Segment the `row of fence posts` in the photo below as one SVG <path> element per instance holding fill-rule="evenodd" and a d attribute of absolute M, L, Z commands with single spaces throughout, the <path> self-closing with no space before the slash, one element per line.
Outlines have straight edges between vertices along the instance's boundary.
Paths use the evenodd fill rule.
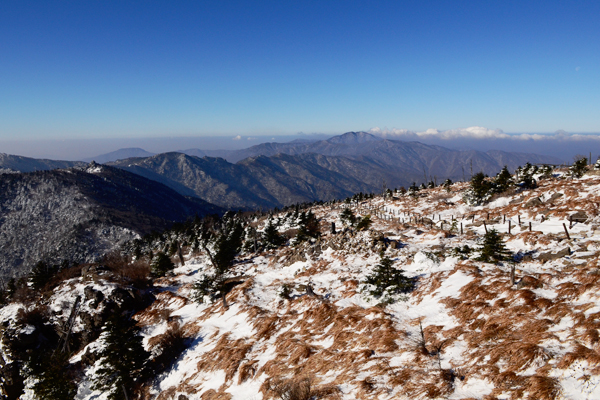
<path fill-rule="evenodd" d="M 408 223 L 420 223 L 424 224 L 424 217 L 398 210 L 392 209 L 388 210 L 385 206 L 381 207 L 375 207 L 370 203 L 364 207 L 360 207 L 358 203 L 354 204 L 357 211 L 365 213 L 368 211 L 374 211 L 377 217 L 394 222 L 394 216 L 398 215 L 397 222 L 400 223 L 404 223 L 404 218 L 400 217 L 401 213 L 404 217 L 408 217 Z M 562 224 L 568 240 L 572 239 L 570 238 L 569 229 L 572 229 L 573 221 L 570 217 L 569 220 L 569 227 L 568 229 L 565 223 Z M 482 222 L 486 233 L 488 232 L 486 221 L 490 221 L 490 213 L 487 211 L 487 219 Z M 441 230 L 443 228 L 444 224 L 449 223 L 441 219 L 441 214 L 438 214 L 438 221 L 440 221 Z M 508 233 L 512 235 L 512 222 L 509 217 L 508 224 Z M 528 223 L 528 230 L 532 232 L 532 224 L 530 220 Z M 521 216 L 517 214 L 518 224 L 521 227 Z M 460 226 L 460 233 L 464 234 L 463 225 L 461 221 Z M 506 214 L 503 214 L 503 223 L 507 223 Z M 470 217 L 473 224 L 476 215 L 472 214 Z M 545 217 L 542 213 L 541 218 L 541 223 L 545 222 Z M 345 206 L 340 203 L 337 208 L 341 208 Z M 455 221 L 454 215 L 451 215 L 451 221 Z M 432 216 L 432 221 L 435 221 L 435 213 Z M 393 215 L 386 215 L 388 211 Z M 462 220 L 466 219 L 465 218 L 464 214 L 461 219 Z M 350 207 L 352 207 L 354 203 L 350 203 Z M 433 222 L 429 224 L 433 228 Z"/>

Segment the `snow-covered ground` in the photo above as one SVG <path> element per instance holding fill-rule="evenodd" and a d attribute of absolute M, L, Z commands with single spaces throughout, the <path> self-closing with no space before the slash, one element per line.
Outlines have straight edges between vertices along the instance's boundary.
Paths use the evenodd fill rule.
<path fill-rule="evenodd" d="M 325 231 L 335 221 L 338 234 L 325 233 L 321 239 L 256 254 L 243 254 L 231 273 L 242 281 L 227 296 L 228 308 L 221 301 L 198 303 L 191 300 L 192 283 L 212 267 L 204 254 L 186 255 L 186 264 L 175 269 L 173 274 L 154 283 L 161 289 L 153 305 L 134 316 L 143 329 L 145 347 L 152 351 L 153 339 L 172 329 L 182 329 L 190 345 L 147 390 L 148 399 L 261 399 L 270 397 L 269 382 L 294 377 L 310 377 L 315 393 L 324 398 L 357 399 L 518 399 L 600 399 L 600 270 L 597 265 L 600 248 L 599 231 L 600 177 L 586 177 L 576 180 L 553 178 L 540 181 L 537 189 L 502 194 L 484 206 L 468 206 L 461 197 L 468 184 L 456 183 L 449 192 L 442 188 L 422 190 L 417 198 L 397 194 L 393 199 L 376 198 L 352 208 L 359 215 L 371 214 L 373 223 L 369 231 L 344 230 L 339 215 L 345 205 L 313 207 Z M 407 276 L 417 278 L 416 290 L 383 303 L 369 295 L 363 282 L 379 262 L 382 249 Z M 482 263 L 452 250 L 457 247 L 477 248 L 487 228 L 500 231 L 509 250 L 519 255 L 514 286 L 510 281 L 510 264 Z M 72 283 L 55 292 L 54 306 L 82 292 L 87 282 Z M 82 400 L 104 398 L 83 380 L 77 397 Z M 13 305 L 0 310 L 3 321 L 16 312 Z M 289 299 L 279 295 L 284 284 L 291 289 Z M 93 289 L 107 292 L 107 288 L 96 282 Z M 578 212 L 586 213 L 576 221 L 569 217 Z"/>

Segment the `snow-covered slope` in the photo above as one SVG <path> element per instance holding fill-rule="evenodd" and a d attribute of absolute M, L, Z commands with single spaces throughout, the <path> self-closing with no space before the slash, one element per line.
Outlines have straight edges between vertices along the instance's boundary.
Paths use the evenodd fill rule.
<path fill-rule="evenodd" d="M 144 399 L 260 399 L 272 397 L 283 382 L 310 383 L 315 398 L 360 399 L 600 399 L 600 355 L 599 350 L 600 306 L 599 232 L 600 176 L 587 176 L 577 181 L 558 177 L 539 181 L 539 188 L 500 195 L 485 206 L 471 207 L 461 200 L 466 183 L 420 191 L 417 197 L 395 194 L 393 198 L 374 198 L 351 206 L 357 215 L 372 215 L 372 229 L 359 232 L 343 228 L 339 215 L 346 205 L 338 203 L 312 207 L 322 225 L 323 237 L 294 246 L 288 245 L 258 254 L 247 252 L 240 255 L 231 273 L 238 283 L 227 296 L 227 307 L 220 301 L 193 302 L 193 283 L 212 268 L 206 253 L 187 251 L 184 265 L 177 266 L 172 275 L 155 280 L 155 302 L 133 316 L 141 327 L 146 348 L 150 351 L 170 332 L 177 331 L 186 338 L 186 349 L 144 389 Z M 379 262 L 381 250 L 418 283 L 412 293 L 392 295 L 387 301 L 369 295 L 364 280 Z M 476 261 L 477 251 L 468 256 L 459 251 L 466 246 L 477 249 L 484 232 L 493 228 L 501 232 L 508 249 L 516 255 L 514 285 L 510 279 L 511 263 L 492 264 Z M 88 366 L 79 384 L 78 399 L 104 399 L 105 395 L 89 388 L 96 366 Z M 50 301 L 67 303 L 88 284 L 82 280 L 69 281 L 72 290 L 56 289 Z M 293 227 L 283 213 L 273 217 L 281 220 L 280 230 Z M 15 305 L 6 306 L 1 313 L 5 321 L 15 311 Z M 266 217 L 252 222 L 260 230 L 264 228 Z M 327 231 L 333 221 L 339 230 L 335 235 Z M 101 278 L 94 285 L 94 290 L 103 290 Z M 70 360 L 79 363 L 84 350 Z M 101 338 L 86 347 L 100 346 Z M 113 285 L 106 282 L 107 297 Z M 280 295 L 285 285 L 288 296 Z"/>

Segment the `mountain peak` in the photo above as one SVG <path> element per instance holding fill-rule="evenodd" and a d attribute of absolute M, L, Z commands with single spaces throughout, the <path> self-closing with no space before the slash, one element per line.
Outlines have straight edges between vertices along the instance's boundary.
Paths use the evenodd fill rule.
<path fill-rule="evenodd" d="M 99 155 L 91 158 L 86 159 L 82 160 L 87 162 L 94 161 L 100 164 L 104 164 L 109 162 L 136 157 L 148 157 L 153 155 L 156 153 L 152 153 L 140 148 L 124 148 L 108 153 Z"/>
<path fill-rule="evenodd" d="M 376 141 L 380 141 L 384 139 L 375 136 L 369 133 L 362 131 L 358 132 L 348 132 L 338 136 L 333 137 L 327 140 L 327 142 L 335 144 L 358 144 L 362 143 Z"/>

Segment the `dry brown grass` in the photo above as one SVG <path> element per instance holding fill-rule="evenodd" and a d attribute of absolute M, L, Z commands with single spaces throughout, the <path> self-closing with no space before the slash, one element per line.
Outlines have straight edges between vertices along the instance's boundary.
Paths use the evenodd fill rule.
<path fill-rule="evenodd" d="M 527 395 L 527 399 L 536 400 L 556 400 L 561 394 L 561 387 L 557 378 L 550 378 L 552 377 L 534 375 L 528 378 L 523 388 Z"/>
<path fill-rule="evenodd" d="M 244 339 L 238 339 L 232 342 L 229 338 L 229 334 L 224 334 L 219 340 L 213 350 L 203 355 L 203 356 L 197 364 L 197 371 L 205 371 L 224 370 L 226 377 L 226 381 L 233 379 L 243 361 L 252 348 L 253 344 L 248 342 Z"/>
<path fill-rule="evenodd" d="M 202 394 L 200 398 L 202 399 L 200 400 L 231 400 L 232 396 L 230 393 L 225 392 L 221 390 L 217 391 L 213 389 L 210 389 Z"/>
<path fill-rule="evenodd" d="M 257 372 L 256 367 L 258 363 L 258 361 L 254 360 L 253 361 L 249 361 L 241 365 L 239 369 L 238 385 L 241 384 L 249 379 L 254 378 Z"/>
<path fill-rule="evenodd" d="M 340 398 L 338 385 L 328 384 L 317 385 L 316 380 L 312 377 L 304 375 L 297 375 L 291 378 L 275 377 L 268 378 L 263 384 L 260 389 L 263 394 L 265 399 L 296 400 L 327 399 L 335 400 Z"/>
<path fill-rule="evenodd" d="M 138 322 L 142 326 L 157 324 L 168 319 L 172 309 L 178 309 L 188 304 L 189 300 L 185 297 L 179 296 L 170 291 L 165 291 L 157 294 L 154 302 L 147 308 L 137 313 L 134 317 Z"/>
<path fill-rule="evenodd" d="M 564 355 L 561 359 L 556 367 L 564 369 L 572 365 L 576 361 L 587 361 L 590 366 L 596 366 L 600 365 L 600 354 L 596 351 L 576 342 L 573 350 Z"/>

